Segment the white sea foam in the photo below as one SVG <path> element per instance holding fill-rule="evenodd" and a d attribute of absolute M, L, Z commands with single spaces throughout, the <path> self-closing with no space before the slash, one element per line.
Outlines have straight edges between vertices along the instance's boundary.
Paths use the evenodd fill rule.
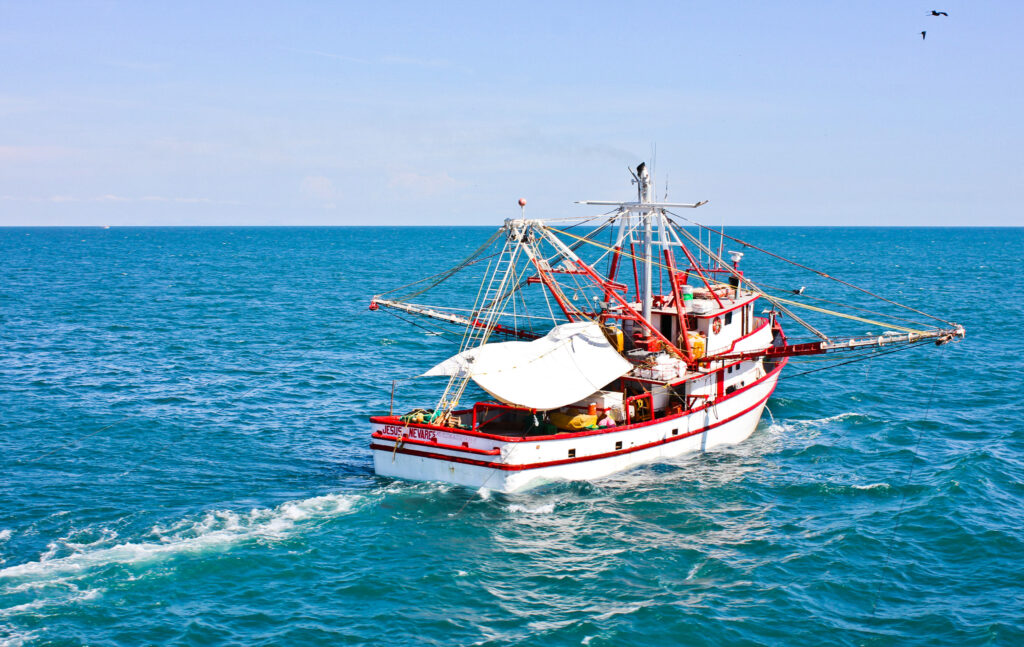
<path fill-rule="evenodd" d="M 837 422 L 848 418 L 861 416 L 861 414 L 854 412 L 846 412 L 823 418 L 815 419 L 775 419 L 766 427 L 767 431 L 774 435 L 781 436 L 787 436 L 795 433 L 816 435 L 820 432 L 820 428 L 824 427 L 831 423 Z"/>
<path fill-rule="evenodd" d="M 636 604 L 632 605 L 614 607 L 603 613 L 594 616 L 590 619 L 596 622 L 602 622 L 619 615 L 628 615 L 632 614 L 646 606 L 645 604 Z"/>
<path fill-rule="evenodd" d="M 793 424 L 786 422 L 773 422 L 767 427 L 767 431 L 776 435 L 781 435 L 791 431 L 794 429 Z"/>
<path fill-rule="evenodd" d="M 0 569 L 0 581 L 14 579 L 54 579 L 112 565 L 138 565 L 172 558 L 179 555 L 196 554 L 221 550 L 246 541 L 279 540 L 289 535 L 299 522 L 328 518 L 350 512 L 359 498 L 355 495 L 332 494 L 298 501 L 286 502 L 272 509 L 258 508 L 242 514 L 228 510 L 210 511 L 197 521 L 183 521 L 168 527 L 155 526 L 150 533 L 156 541 L 128 542 L 98 548 L 94 543 L 67 556 L 50 559 L 44 554 L 39 560 Z"/>
<path fill-rule="evenodd" d="M 55 603 L 64 604 L 91 600 L 100 596 L 104 591 L 104 589 L 96 589 L 76 590 L 70 595 L 61 597 L 58 601 L 53 598 L 43 597 L 38 598 L 30 602 L 5 608 L 0 608 L 0 616 L 6 616 L 17 615 L 39 610 Z"/>
<path fill-rule="evenodd" d="M 876 483 L 864 485 L 853 485 L 852 488 L 859 490 L 886 489 L 892 487 L 887 483 L 881 482 L 883 483 Z"/>
<path fill-rule="evenodd" d="M 39 636 L 37 631 L 20 632 L 11 628 L 0 625 L 0 647 L 20 647 L 29 641 L 33 640 Z"/>
<path fill-rule="evenodd" d="M 387 495 L 398 495 L 421 494 L 429 495 L 440 494 L 445 494 L 451 490 L 453 486 L 449 483 L 436 481 L 411 481 L 395 480 L 378 489 L 377 492 Z"/>
<path fill-rule="evenodd" d="M 690 581 L 696 576 L 704 562 L 698 562 L 693 565 L 685 578 L 686 581 Z"/>
<path fill-rule="evenodd" d="M 514 513 L 539 514 L 549 514 L 553 512 L 555 507 L 555 503 L 550 503 L 531 508 L 523 505 L 515 504 L 508 505 L 508 511 Z"/>
<path fill-rule="evenodd" d="M 805 425 L 812 426 L 818 426 L 846 419 L 852 417 L 860 416 L 861 414 L 854 412 L 847 412 L 819 419 L 799 420 L 794 422 Z"/>
<path fill-rule="evenodd" d="M 11 538 L 12 532 L 10 529 L 4 529 L 0 531 L 0 542 L 5 542 Z"/>
<path fill-rule="evenodd" d="M 489 500 L 491 496 L 491 491 L 485 487 L 480 487 L 477 492 L 482 500 Z"/>

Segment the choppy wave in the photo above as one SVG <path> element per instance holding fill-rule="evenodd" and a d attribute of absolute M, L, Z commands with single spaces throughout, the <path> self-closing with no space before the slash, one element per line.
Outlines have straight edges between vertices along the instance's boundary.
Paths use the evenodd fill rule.
<path fill-rule="evenodd" d="M 591 482 L 557 482 L 520 495 L 374 477 L 366 417 L 391 407 L 391 380 L 416 375 L 451 354 L 443 340 L 366 308 L 367 286 L 383 290 L 447 269 L 480 243 L 480 229 L 91 229 L 0 230 L 4 344 L 0 370 L 13 389 L 0 390 L 5 472 L 0 502 L 0 645 L 68 644 L 516 644 L 520 645 L 779 644 L 828 642 L 843 645 L 1024 644 L 1021 483 L 1024 479 L 1020 359 L 989 331 L 1012 330 L 1020 314 L 1003 308 L 1024 301 L 1024 282 L 1001 281 L 1004 297 L 991 309 L 957 296 L 947 271 L 933 272 L 937 235 L 903 230 L 759 229 L 750 233 L 762 242 L 791 242 L 828 265 L 864 271 L 852 282 L 914 292 L 914 306 L 964 322 L 970 334 L 962 344 L 926 348 L 798 378 L 799 365 L 788 366 L 757 432 L 738 445 L 641 467 Z M 1018 274 L 1023 229 L 991 231 L 946 230 L 970 279 L 983 264 L 997 277 Z M 437 403 L 436 383 L 398 381 L 395 410 Z M 904 271 L 880 276 L 877 268 L 897 265 Z"/>
<path fill-rule="evenodd" d="M 20 647 L 40 636 L 40 631 L 20 631 L 16 629 L 7 627 L 0 625 L 0 647 Z"/>
<path fill-rule="evenodd" d="M 68 604 L 93 600 L 101 596 L 104 591 L 104 588 L 89 588 L 81 590 L 71 585 L 65 584 L 59 596 L 48 596 L 45 591 L 37 593 L 32 601 L 15 605 L 10 607 L 0 608 L 0 616 L 12 616 L 35 612 L 56 604 Z M 21 592 L 19 589 L 11 592 Z"/>

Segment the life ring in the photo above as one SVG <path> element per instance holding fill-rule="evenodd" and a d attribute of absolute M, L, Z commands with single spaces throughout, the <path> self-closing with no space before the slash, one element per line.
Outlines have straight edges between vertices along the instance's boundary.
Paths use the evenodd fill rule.
<path fill-rule="evenodd" d="M 721 332 L 722 322 L 720 317 L 716 317 L 712 323 L 712 329 L 713 333 L 717 335 Z"/>

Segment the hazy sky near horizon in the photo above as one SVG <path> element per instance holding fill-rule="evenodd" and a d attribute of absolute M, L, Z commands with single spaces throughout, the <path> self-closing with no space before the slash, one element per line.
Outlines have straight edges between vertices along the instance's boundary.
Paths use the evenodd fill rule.
<path fill-rule="evenodd" d="M 0 225 L 255 225 L 494 224 L 518 214 L 517 198 L 528 198 L 527 215 L 557 217 L 590 213 L 573 200 L 633 198 L 626 167 L 655 156 L 657 191 L 675 201 L 711 200 L 692 216 L 714 225 L 1022 225 L 1024 196 L 1024 2 L 933 2 L 880 0 L 863 2 L 297 3 L 0 2 Z M 927 17 L 930 9 L 945 10 L 950 17 Z"/>

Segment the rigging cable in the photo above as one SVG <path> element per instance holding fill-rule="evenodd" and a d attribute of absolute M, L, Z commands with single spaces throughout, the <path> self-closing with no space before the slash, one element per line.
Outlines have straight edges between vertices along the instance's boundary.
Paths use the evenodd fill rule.
<path fill-rule="evenodd" d="M 886 322 L 882 322 L 843 313 L 822 308 L 818 308 L 794 301 L 785 300 L 788 304 L 798 308 L 811 309 L 830 315 L 859 321 L 865 323 L 887 327 L 898 328 L 894 324 Z M 757 291 L 763 297 L 770 301 L 777 298 L 768 294 L 763 290 L 758 288 Z M 644 259 L 623 250 L 621 254 L 626 257 L 641 261 Z M 729 285 L 716 280 L 710 279 L 708 280 L 721 286 L 725 286 Z M 665 268 L 667 267 L 663 264 L 652 261 L 652 265 Z M 902 329 L 906 332 L 911 332 L 918 333 L 923 331 L 911 329 Z M 561 233 L 566 232 L 549 227 L 548 229 Z M 604 247 L 599 243 L 590 241 L 590 244 Z M 580 238 L 570 234 L 565 235 L 575 238 Z M 783 309 L 785 312 L 789 309 Z M 745 279 L 749 283 L 749 279 Z"/>
<path fill-rule="evenodd" d="M 780 376 L 777 381 L 785 380 L 849 364 L 872 359 L 883 356 L 921 347 L 916 344 L 906 344 L 896 348 L 864 355 L 848 360 L 830 365 L 792 374 Z"/>
<path fill-rule="evenodd" d="M 467 258 L 455 266 L 449 269 L 433 275 L 429 276 L 382 293 L 377 296 L 382 296 L 393 293 L 400 290 L 411 287 L 438 277 L 441 277 L 426 287 L 403 297 L 403 300 L 411 299 L 431 289 L 466 267 L 470 266 L 487 259 L 492 258 L 495 254 L 480 258 L 475 258 L 486 250 L 495 241 L 502 230 L 498 229 L 479 247 Z"/>
<path fill-rule="evenodd" d="M 678 214 L 672 214 L 700 228 L 713 232 L 718 233 L 722 236 L 740 244 L 819 275 L 825 278 L 830 279 L 891 304 L 920 314 L 948 325 L 956 325 L 950 322 L 924 312 L 888 299 L 823 272 L 801 264 L 742 240 L 725 234 L 707 226 Z"/>

